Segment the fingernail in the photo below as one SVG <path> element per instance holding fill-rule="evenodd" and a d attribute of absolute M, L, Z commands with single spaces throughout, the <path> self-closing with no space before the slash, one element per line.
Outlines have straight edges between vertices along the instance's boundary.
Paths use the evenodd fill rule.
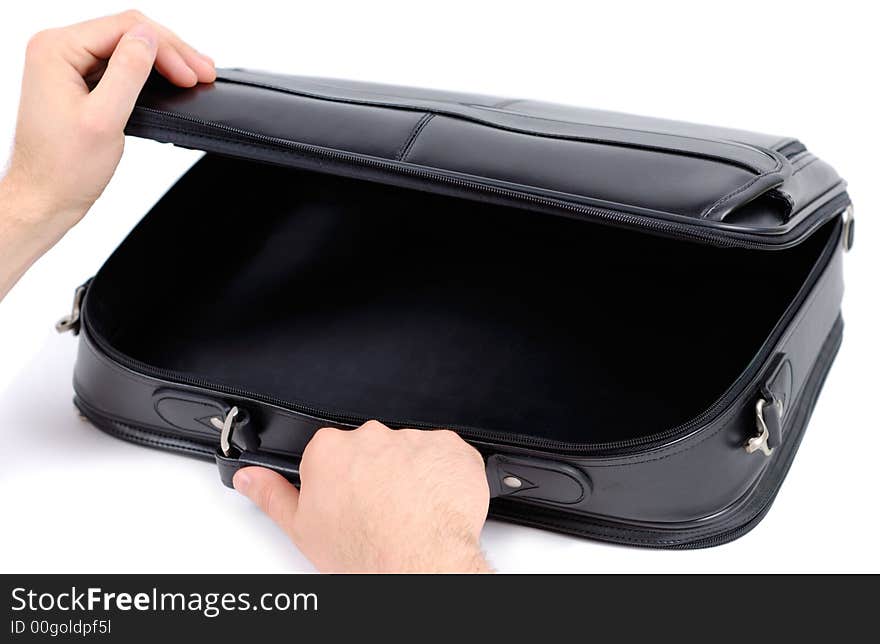
<path fill-rule="evenodd" d="M 157 43 L 155 31 L 148 25 L 144 23 L 141 23 L 136 25 L 126 33 L 126 37 L 133 39 L 140 40 L 146 44 L 151 48 L 155 48 Z"/>
<path fill-rule="evenodd" d="M 210 56 L 203 54 L 200 52 L 197 53 L 201 57 L 213 67 L 215 66 L 215 62 L 214 61 Z"/>
<path fill-rule="evenodd" d="M 251 482 L 251 478 L 245 470 L 238 470 L 233 478 L 233 487 L 240 493 L 246 495 Z"/>

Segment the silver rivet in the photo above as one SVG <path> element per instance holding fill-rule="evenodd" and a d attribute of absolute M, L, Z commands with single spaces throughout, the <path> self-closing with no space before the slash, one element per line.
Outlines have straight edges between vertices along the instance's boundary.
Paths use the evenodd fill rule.
<path fill-rule="evenodd" d="M 507 476 L 502 479 L 502 482 L 506 487 L 514 489 L 520 488 L 522 485 L 522 480 L 514 476 Z"/>

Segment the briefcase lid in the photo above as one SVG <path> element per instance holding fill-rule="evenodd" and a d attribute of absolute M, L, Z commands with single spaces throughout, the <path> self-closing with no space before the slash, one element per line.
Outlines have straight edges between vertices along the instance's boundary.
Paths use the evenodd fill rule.
<path fill-rule="evenodd" d="M 819 226 L 845 209 L 849 203 L 845 183 L 831 166 L 814 156 L 798 140 L 743 131 L 534 101 L 349 81 L 274 74 L 237 69 L 222 69 L 215 83 L 179 89 L 154 73 L 141 95 L 126 129 L 128 134 L 199 150 L 493 202 L 500 202 L 724 246 L 783 248 L 797 244 Z"/>

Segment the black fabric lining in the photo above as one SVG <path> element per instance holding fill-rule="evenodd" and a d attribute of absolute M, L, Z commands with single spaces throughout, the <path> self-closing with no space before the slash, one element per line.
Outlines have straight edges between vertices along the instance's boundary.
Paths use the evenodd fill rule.
<path fill-rule="evenodd" d="M 689 420 L 710 405 L 741 374 L 797 291 L 828 237 L 818 233 L 794 249 L 770 252 L 718 248 L 663 239 L 584 222 L 353 180 L 208 155 L 158 204 L 107 263 L 90 287 L 89 318 L 92 329 L 125 355 L 163 369 L 340 414 L 431 424 L 467 426 L 574 442 L 606 442 L 655 433 Z M 774 297 L 759 297 L 769 283 Z"/>

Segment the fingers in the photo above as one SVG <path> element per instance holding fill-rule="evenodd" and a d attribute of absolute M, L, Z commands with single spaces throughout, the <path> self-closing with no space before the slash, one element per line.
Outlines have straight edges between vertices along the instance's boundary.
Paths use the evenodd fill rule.
<path fill-rule="evenodd" d="M 158 36 L 154 28 L 144 22 L 135 26 L 122 36 L 109 60 L 106 70 L 97 86 L 88 98 L 90 108 L 98 112 L 94 116 L 95 120 L 106 124 L 109 131 L 121 131 L 132 112 L 137 97 L 148 77 L 156 59 L 158 47 Z"/>
<path fill-rule="evenodd" d="M 299 501 L 299 491 L 292 484 L 279 474 L 271 470 L 260 467 L 248 467 L 238 470 L 233 479 L 233 484 L 236 490 L 246 496 L 252 501 L 280 527 L 289 535 L 293 535 L 293 525 Z"/>
<path fill-rule="evenodd" d="M 123 13 L 87 21 L 59 30 L 74 45 L 73 49 L 76 53 L 70 61 L 83 76 L 99 61 L 106 59 L 112 54 L 121 37 L 135 26 L 144 23 L 150 25 L 157 35 L 158 50 L 155 63 L 157 70 L 170 81 L 175 84 L 186 87 L 194 85 L 198 82 L 213 82 L 216 77 L 213 60 L 200 54 L 194 49 L 165 27 L 156 23 L 137 11 L 128 11 Z"/>
<path fill-rule="evenodd" d="M 160 26 L 160 29 L 164 30 L 168 37 L 169 46 L 173 48 L 177 54 L 194 73 L 196 77 L 196 82 L 213 82 L 216 78 L 216 72 L 213 60 L 206 56 L 198 52 L 171 32 Z"/>
<path fill-rule="evenodd" d="M 159 48 L 156 63 L 156 68 L 159 73 L 174 84 L 183 87 L 191 87 L 195 85 L 199 82 L 198 74 L 192 68 L 178 51 L 178 50 L 166 42 L 162 42 Z"/>

